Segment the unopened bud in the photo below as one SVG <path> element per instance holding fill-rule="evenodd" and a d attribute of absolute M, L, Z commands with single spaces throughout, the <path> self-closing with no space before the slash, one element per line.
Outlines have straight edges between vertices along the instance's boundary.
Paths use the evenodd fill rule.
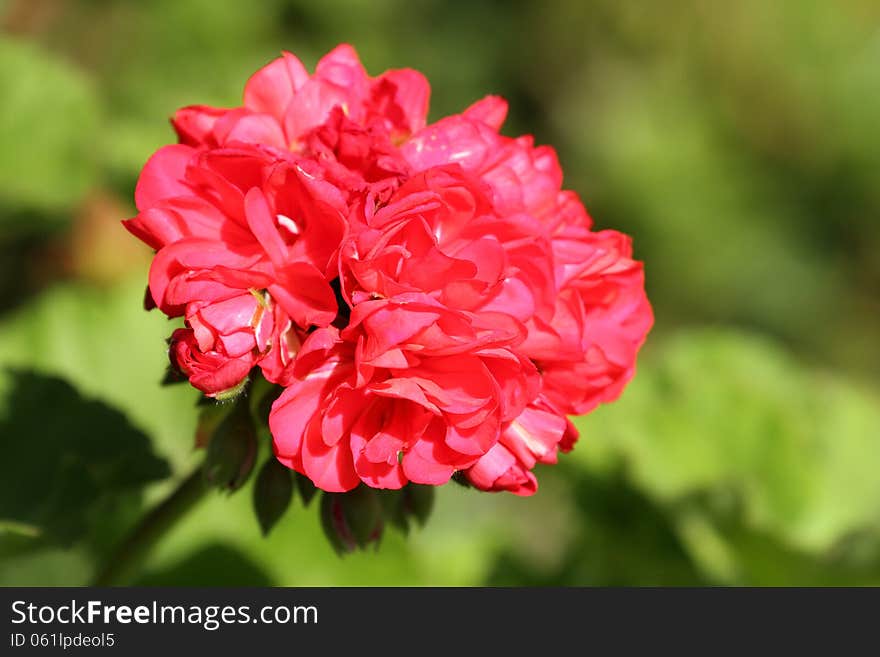
<path fill-rule="evenodd" d="M 258 446 L 256 434 L 246 403 L 238 403 L 234 409 L 224 418 L 211 437 L 207 447 L 207 452 L 204 465 L 204 477 L 209 484 L 231 492 L 241 487 L 247 480 L 253 469 Z"/>
<path fill-rule="evenodd" d="M 199 414 L 196 426 L 195 437 L 195 448 L 206 448 L 224 420 L 231 411 L 230 404 L 219 404 L 207 397 L 201 396 L 198 403 L 199 407 Z"/>
<path fill-rule="evenodd" d="M 410 483 L 401 490 L 403 511 L 405 515 L 415 517 L 420 526 L 424 526 L 430 516 L 433 509 L 434 503 L 435 486 Z"/>
<path fill-rule="evenodd" d="M 382 508 L 377 491 L 363 485 L 347 493 L 324 493 L 321 503 L 322 526 L 330 542 L 340 554 L 354 551 L 357 548 L 362 548 L 381 539 L 384 525 Z"/>
<path fill-rule="evenodd" d="M 409 532 L 412 519 L 415 519 L 419 526 L 424 526 L 433 508 L 435 486 L 422 485 L 410 483 L 398 490 L 385 490 L 379 491 L 385 518 L 396 527 L 405 533 Z"/>
<path fill-rule="evenodd" d="M 261 374 L 251 377 L 250 387 L 248 393 L 248 401 L 259 439 L 265 440 L 271 444 L 272 438 L 268 423 L 272 405 L 279 395 L 283 392 L 283 388 L 268 381 Z"/>
<path fill-rule="evenodd" d="M 304 506 L 308 507 L 318 490 L 313 483 L 307 476 L 300 473 L 295 473 L 295 479 L 296 485 Z"/>
<path fill-rule="evenodd" d="M 272 528 L 288 508 L 293 496 L 293 472 L 278 461 L 274 455 L 270 455 L 265 464 L 261 467 L 254 485 L 253 496 L 254 507 L 263 535 L 267 535 Z"/>

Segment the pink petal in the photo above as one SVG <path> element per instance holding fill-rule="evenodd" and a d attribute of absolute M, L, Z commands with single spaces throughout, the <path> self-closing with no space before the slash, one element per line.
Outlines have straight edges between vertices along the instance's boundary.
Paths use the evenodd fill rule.
<path fill-rule="evenodd" d="M 484 165 L 498 138 L 491 128 L 482 123 L 472 121 L 460 116 L 453 116 L 441 120 L 419 131 L 400 148 L 405 160 L 419 172 L 434 167 L 452 163 L 460 164 L 465 170 L 477 170 Z"/>
<path fill-rule="evenodd" d="M 276 221 L 264 193 L 259 188 L 253 188 L 246 193 L 244 201 L 246 218 L 249 226 L 255 237 L 263 247 L 276 268 L 283 268 L 288 261 L 289 254 L 287 245 L 280 235 Z"/>
<path fill-rule="evenodd" d="M 309 75 L 305 68 L 297 57 L 290 53 L 285 51 L 282 57 L 275 60 L 256 72 L 246 83 L 244 93 L 244 105 L 253 111 L 267 113 L 279 119 L 284 117 L 288 107 L 295 94 L 309 79 Z"/>
<path fill-rule="evenodd" d="M 319 80 L 330 83 L 347 91 L 352 101 L 361 101 L 366 97 L 369 81 L 367 74 L 360 61 L 355 49 L 350 44 L 341 44 L 322 57 L 317 64 L 314 77 Z M 353 104 L 346 108 L 348 113 L 356 109 Z"/>
<path fill-rule="evenodd" d="M 278 119 L 268 113 L 255 113 L 234 111 L 229 113 L 217 122 L 215 132 L 220 140 L 227 144 L 238 142 L 271 146 L 281 149 L 286 149 L 288 144 L 281 125 Z"/>
<path fill-rule="evenodd" d="M 567 422 L 565 417 L 555 413 L 533 407 L 527 408 L 503 431 L 500 442 L 509 448 L 527 468 L 531 469 L 537 461 L 546 462 L 556 462 L 556 448 L 567 429 Z"/>
<path fill-rule="evenodd" d="M 321 425 L 322 438 L 327 446 L 332 446 L 339 442 L 351 432 L 352 427 L 371 407 L 373 400 L 366 396 L 363 390 L 353 390 L 345 388 L 338 388 L 323 414 Z"/>
<path fill-rule="evenodd" d="M 390 91 L 391 99 L 390 107 L 385 107 L 382 113 L 386 118 L 390 119 L 395 126 L 411 134 L 422 129 L 425 125 L 430 95 L 430 86 L 426 78 L 419 72 L 412 69 L 388 70 L 373 82 L 373 102 L 380 101 L 376 95 L 384 95 L 387 87 Z"/>
<path fill-rule="evenodd" d="M 258 301 L 251 293 L 245 293 L 232 298 L 205 306 L 199 312 L 203 319 L 217 330 L 220 334 L 228 334 L 246 327 L 250 328 L 258 306 Z"/>
<path fill-rule="evenodd" d="M 181 143 L 195 147 L 215 147 L 217 144 L 212 132 L 217 120 L 227 114 L 230 110 L 201 105 L 194 105 L 181 108 L 174 115 L 171 121 Z"/>
<path fill-rule="evenodd" d="M 482 122 L 494 130 L 500 130 L 507 116 L 508 110 L 508 104 L 506 100 L 499 96 L 489 95 L 480 100 L 475 102 L 464 111 L 463 115 L 470 120 Z"/>
<path fill-rule="evenodd" d="M 139 211 L 143 211 L 155 205 L 164 199 L 180 196 L 187 196 L 192 195 L 192 191 L 184 182 L 187 166 L 196 152 L 192 147 L 181 144 L 175 144 L 162 147 L 151 156 L 142 170 L 135 189 L 135 202 Z"/>
<path fill-rule="evenodd" d="M 340 367 L 338 362 L 333 360 L 324 360 L 305 377 L 295 379 L 272 405 L 269 420 L 269 425 L 273 438 L 276 454 L 290 457 L 299 453 L 306 427 L 313 416 L 319 411 L 325 399 L 347 374 L 346 368 Z"/>
<path fill-rule="evenodd" d="M 483 490 L 491 490 L 498 479 L 516 465 L 516 459 L 507 448 L 500 444 L 496 444 L 475 463 L 467 472 L 468 479 L 477 487 Z"/>
<path fill-rule="evenodd" d="M 355 488 L 361 482 L 355 470 L 350 446 L 341 442 L 328 447 L 322 439 L 320 431 L 320 423 L 312 422 L 308 427 L 302 446 L 302 464 L 306 474 L 318 488 L 330 492 L 344 492 Z"/>
<path fill-rule="evenodd" d="M 438 461 L 434 450 L 437 443 L 420 441 L 411 449 L 404 454 L 402 461 L 403 474 L 411 481 L 417 483 L 433 485 L 441 485 L 447 483 L 455 471 L 456 467 Z M 444 451 L 441 447 L 439 451 L 442 455 Z"/>
<path fill-rule="evenodd" d="M 338 309 L 335 295 L 325 277 L 314 266 L 300 262 L 289 265 L 277 272 L 278 283 L 268 287 L 271 295 L 295 323 L 304 328 L 312 325 L 327 326 L 335 319 Z"/>

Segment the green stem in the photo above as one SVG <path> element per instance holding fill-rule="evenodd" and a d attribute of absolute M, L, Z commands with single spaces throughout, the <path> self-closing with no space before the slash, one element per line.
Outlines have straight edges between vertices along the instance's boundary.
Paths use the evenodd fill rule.
<path fill-rule="evenodd" d="M 203 496 L 207 489 L 203 479 L 201 465 L 187 477 L 161 502 L 147 513 L 112 553 L 94 577 L 92 586 L 116 586 L 126 583 L 136 571 L 152 548 Z"/>

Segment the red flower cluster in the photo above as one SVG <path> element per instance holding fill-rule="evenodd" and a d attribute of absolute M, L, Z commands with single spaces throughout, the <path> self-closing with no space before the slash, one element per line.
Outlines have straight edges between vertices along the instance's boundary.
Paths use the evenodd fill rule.
<path fill-rule="evenodd" d="M 186 327 L 173 332 L 170 353 L 173 362 L 202 392 L 215 397 L 236 389 L 254 367 L 285 389 L 272 408 L 270 423 L 277 458 L 327 491 L 348 491 L 363 482 L 377 488 L 400 488 L 408 482 L 439 485 L 459 471 L 479 489 L 531 494 L 536 490 L 535 463 L 552 463 L 575 442 L 578 434 L 565 415 L 586 413 L 617 396 L 633 374 L 636 355 L 654 319 L 644 291 L 642 264 L 633 260 L 629 237 L 611 230 L 592 232 L 590 219 L 575 193 L 561 190 L 562 173 L 553 149 L 534 146 L 531 137 L 509 138 L 498 133 L 508 108 L 502 99 L 488 96 L 461 113 L 425 126 L 430 85 L 416 70 L 395 70 L 369 78 L 351 47 L 342 45 L 321 59 L 313 76 L 289 52 L 256 73 L 246 84 L 243 106 L 229 110 L 196 105 L 179 110 L 172 121 L 181 143 L 162 148 L 146 163 L 136 189 L 137 216 L 125 223 L 131 232 L 157 250 L 148 281 L 151 299 L 167 316 L 184 317 Z"/>

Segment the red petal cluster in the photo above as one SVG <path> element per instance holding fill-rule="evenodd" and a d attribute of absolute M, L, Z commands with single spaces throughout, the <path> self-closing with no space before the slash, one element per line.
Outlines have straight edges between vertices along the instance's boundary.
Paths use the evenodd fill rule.
<path fill-rule="evenodd" d="M 578 439 L 567 414 L 583 414 L 617 397 L 634 372 L 636 355 L 654 319 L 644 291 L 642 264 L 633 260 L 629 237 L 611 230 L 596 231 L 577 195 L 561 189 L 562 173 L 553 149 L 534 145 L 531 137 L 510 138 L 499 134 L 508 107 L 501 98 L 487 97 L 459 114 L 426 126 L 429 84 L 416 70 L 395 70 L 370 78 L 349 45 L 326 54 L 312 74 L 289 52 L 257 72 L 246 84 L 243 106 L 231 109 L 196 106 L 179 109 L 172 121 L 181 143 L 162 148 L 145 164 L 136 189 L 137 216 L 124 225 L 156 251 L 148 286 L 154 305 L 171 317 L 184 317 L 186 327 L 173 333 L 169 357 L 194 386 L 213 397 L 235 389 L 254 367 L 285 389 L 274 405 L 269 419 L 277 458 L 327 491 L 347 491 L 362 483 L 379 488 L 399 488 L 410 482 L 440 485 L 459 472 L 478 488 L 528 495 L 536 491 L 535 463 L 552 463 Z"/>

